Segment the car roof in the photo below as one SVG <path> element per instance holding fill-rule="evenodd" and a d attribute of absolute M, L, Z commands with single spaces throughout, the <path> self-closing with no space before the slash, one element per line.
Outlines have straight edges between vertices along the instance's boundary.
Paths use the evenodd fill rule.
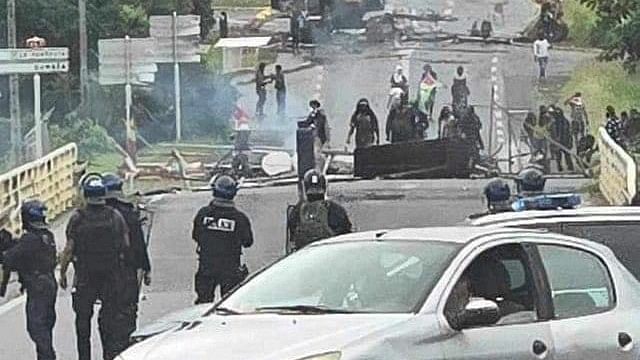
<path fill-rule="evenodd" d="M 319 242 L 324 243 L 347 242 L 369 240 L 393 240 L 424 241 L 437 241 L 464 244 L 468 243 L 480 237 L 504 233 L 519 233 L 544 232 L 539 230 L 511 228 L 502 228 L 496 229 L 480 227 L 462 226 L 454 226 L 450 227 L 437 227 L 407 228 L 387 230 L 387 229 L 354 233 L 339 236 Z"/>
<path fill-rule="evenodd" d="M 614 216 L 619 219 L 621 217 L 627 217 L 640 218 L 640 207 L 604 206 L 591 206 L 587 207 L 582 207 L 574 209 L 550 210 L 532 210 L 517 212 L 508 212 L 486 215 L 470 221 L 470 224 L 474 226 L 497 225 L 504 223 L 512 223 L 520 221 L 541 219 L 560 218 L 602 218 L 608 216 Z"/>

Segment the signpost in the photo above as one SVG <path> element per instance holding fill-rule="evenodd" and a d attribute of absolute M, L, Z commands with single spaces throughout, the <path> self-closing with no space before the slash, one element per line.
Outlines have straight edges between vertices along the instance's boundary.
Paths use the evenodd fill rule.
<path fill-rule="evenodd" d="M 176 124 L 176 142 L 181 141 L 182 130 L 181 107 L 180 70 L 180 63 L 189 62 L 200 62 L 199 47 L 200 21 L 200 16 L 192 15 L 177 16 L 176 12 L 173 12 L 172 16 L 150 16 L 150 35 L 157 39 L 156 58 L 156 62 L 161 63 L 174 63 L 174 82 L 175 102 Z"/>
<path fill-rule="evenodd" d="M 143 85 L 154 82 L 157 69 L 155 62 L 154 53 L 157 41 L 153 38 L 131 38 L 127 36 L 123 39 L 107 39 L 99 40 L 98 46 L 99 52 L 99 84 L 104 85 L 125 85 L 125 100 L 126 136 L 127 140 L 126 147 L 128 153 L 135 162 L 136 153 L 136 140 L 135 125 L 131 115 L 132 93 L 132 85 Z"/>
<path fill-rule="evenodd" d="M 34 112 L 36 143 L 35 142 L 36 157 L 40 158 L 44 155 L 43 138 L 43 128 L 41 118 L 41 81 L 40 74 L 46 74 L 67 72 L 69 67 L 69 55 L 68 48 L 53 48 L 41 47 L 45 44 L 43 39 L 34 37 L 26 41 L 31 48 L 22 48 L 0 49 L 0 75 L 33 75 L 34 93 Z"/>

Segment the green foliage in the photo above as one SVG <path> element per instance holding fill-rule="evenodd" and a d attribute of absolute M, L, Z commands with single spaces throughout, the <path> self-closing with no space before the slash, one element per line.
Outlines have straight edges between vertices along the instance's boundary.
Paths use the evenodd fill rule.
<path fill-rule="evenodd" d="M 49 131 L 53 149 L 62 146 L 70 142 L 75 142 L 78 146 L 80 159 L 89 159 L 102 154 L 114 152 L 109 139 L 107 131 L 94 120 L 77 118 L 75 114 L 68 117 L 67 126 L 54 125 L 50 126 Z"/>
<path fill-rule="evenodd" d="M 593 45 L 593 36 L 598 27 L 598 21 L 599 19 L 595 11 L 582 4 L 577 0 L 568 0 L 563 3 L 564 19 L 569 27 L 569 38 L 573 44 L 583 47 L 587 47 Z"/>
<path fill-rule="evenodd" d="M 618 112 L 627 111 L 631 108 L 638 107 L 638 100 L 640 96 L 640 74 L 628 74 L 620 62 L 611 62 L 603 63 L 594 61 L 579 68 L 573 73 L 571 78 L 563 87 L 561 92 L 563 100 L 578 91 L 582 92 L 587 108 L 591 132 L 596 133 L 599 126 L 603 124 L 604 120 L 605 106 L 612 105 Z"/>
<path fill-rule="evenodd" d="M 622 61 L 626 70 L 630 71 L 634 71 L 640 59 L 640 0 L 579 0 L 584 4 L 595 12 L 599 18 L 597 28 L 593 33 L 593 37 L 604 50 L 601 59 L 609 61 Z"/>

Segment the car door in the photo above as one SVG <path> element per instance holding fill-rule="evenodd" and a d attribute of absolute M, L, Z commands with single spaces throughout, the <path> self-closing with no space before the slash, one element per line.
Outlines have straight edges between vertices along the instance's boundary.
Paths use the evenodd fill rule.
<path fill-rule="evenodd" d="M 443 353 L 448 360 L 554 360 L 554 345 L 549 323 L 541 319 L 536 277 L 531 269 L 528 253 L 521 244 L 508 244 L 495 247 L 480 253 L 457 277 L 456 284 L 448 296 L 447 302 L 443 310 L 445 319 L 450 323 L 448 312 L 449 303 L 454 300 L 455 289 L 466 275 L 468 271 L 472 269 L 480 258 L 489 252 L 493 251 L 504 256 L 496 256 L 496 262 L 489 268 L 496 269 L 503 269 L 508 275 L 514 301 L 525 303 L 520 311 L 501 318 L 496 324 L 486 326 L 470 327 L 453 331 L 451 336 L 442 341 Z M 490 274 L 482 274 L 486 278 L 495 278 Z"/>
<path fill-rule="evenodd" d="M 578 248 L 553 244 L 539 244 L 537 248 L 546 276 L 549 296 L 553 306 L 553 318 L 550 323 L 554 341 L 557 360 L 581 360 L 598 359 L 633 360 L 633 335 L 627 331 L 630 319 L 628 315 L 616 311 L 616 300 L 615 287 L 606 262 L 593 252 Z"/>

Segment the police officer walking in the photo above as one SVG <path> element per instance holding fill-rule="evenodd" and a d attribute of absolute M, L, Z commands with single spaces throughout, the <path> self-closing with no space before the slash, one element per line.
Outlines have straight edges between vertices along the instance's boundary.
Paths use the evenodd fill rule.
<path fill-rule="evenodd" d="M 120 302 L 119 307 L 122 317 L 118 317 L 125 322 L 119 325 L 122 331 L 126 332 L 128 337 L 136 330 L 137 324 L 137 315 L 139 299 L 139 287 L 142 282 L 147 286 L 151 284 L 151 276 L 150 278 L 151 267 L 147 248 L 142 227 L 141 216 L 135 205 L 126 201 L 122 190 L 123 186 L 123 182 L 121 178 L 113 174 L 106 174 L 102 176 L 106 190 L 106 204 L 119 212 L 126 221 L 129 232 L 130 247 L 125 259 L 124 275 L 122 279 L 126 285 L 125 291 L 123 295 L 118 298 Z"/>
<path fill-rule="evenodd" d="M 106 205 L 106 188 L 101 177 L 95 174 L 89 174 L 81 183 L 86 206 L 77 210 L 72 214 L 66 229 L 67 242 L 61 257 L 61 276 L 60 284 L 62 288 L 67 288 L 67 272 L 69 263 L 73 261 L 75 273 L 72 294 L 73 309 L 76 315 L 76 331 L 78 356 L 79 360 L 91 360 L 91 321 L 96 301 L 100 299 L 101 305 L 98 322 L 103 350 L 103 360 L 112 360 L 128 346 L 128 334 L 119 325 L 125 322 L 123 315 L 119 310 L 119 300 L 125 292 L 126 284 L 123 280 L 125 256 L 129 253 L 129 230 L 123 216 L 116 210 Z"/>
<path fill-rule="evenodd" d="M 303 181 L 303 187 L 306 198 L 306 200 L 299 202 L 288 215 L 288 225 L 294 247 L 299 249 L 313 242 L 334 236 L 352 232 L 352 224 L 345 209 L 340 205 L 333 201 L 326 199 L 327 182 L 325 176 L 316 170 L 311 168 L 305 175 Z"/>
<path fill-rule="evenodd" d="M 241 282 L 247 274 L 246 266 L 241 264 L 242 248 L 247 248 L 253 245 L 253 234 L 250 221 L 246 214 L 236 208 L 234 201 L 239 186 L 234 179 L 227 175 L 220 175 L 213 182 L 213 201 L 208 205 L 200 209 L 195 217 L 194 222 L 192 236 L 198 247 L 199 265 L 195 278 L 195 290 L 197 294 L 196 304 L 213 302 L 215 298 L 215 291 L 219 284 L 222 297 Z"/>
<path fill-rule="evenodd" d="M 35 200 L 25 201 L 21 208 L 22 226 L 24 233 L 16 244 L 4 254 L 4 268 L 9 271 L 15 271 L 19 273 L 21 283 L 27 294 L 26 311 L 28 333 L 35 344 L 38 360 L 53 360 L 57 358 L 53 347 L 52 334 L 56 319 L 55 305 L 57 294 L 57 284 L 54 273 L 56 262 L 56 245 L 53 233 L 48 228 L 46 221 L 46 207 L 41 201 Z"/>

